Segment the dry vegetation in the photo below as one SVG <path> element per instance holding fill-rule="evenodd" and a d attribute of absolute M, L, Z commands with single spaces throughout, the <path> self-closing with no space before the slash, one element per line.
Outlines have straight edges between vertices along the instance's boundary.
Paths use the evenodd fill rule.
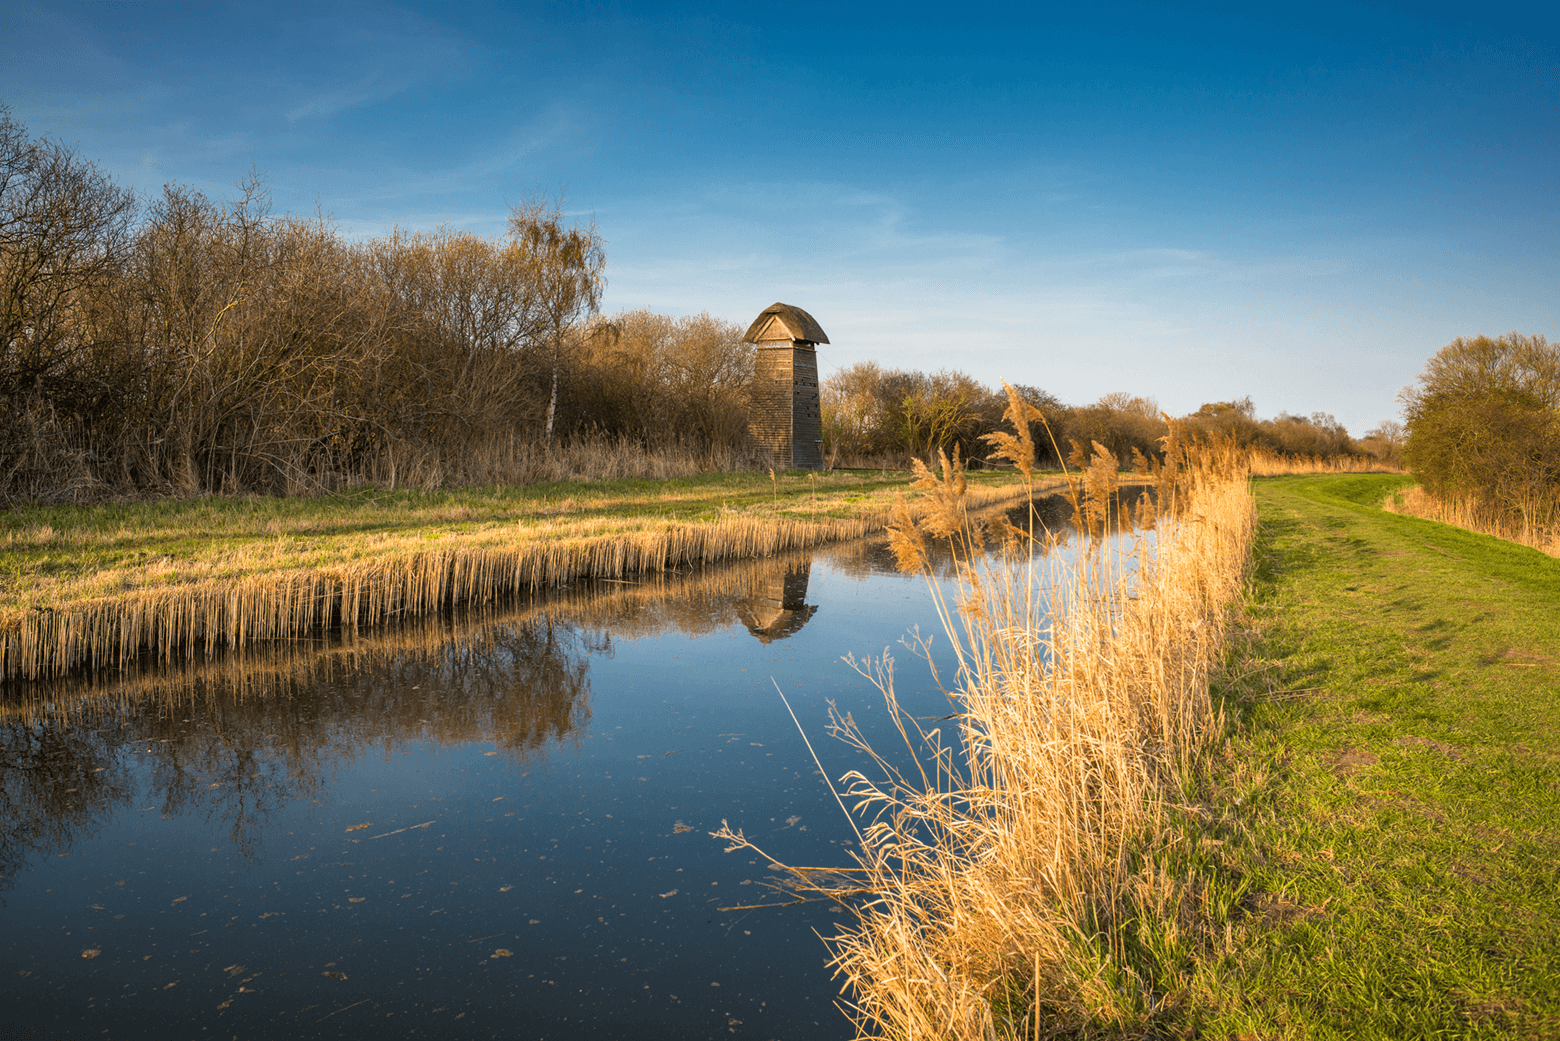
<path fill-rule="evenodd" d="M 272 214 L 264 185 L 251 176 L 233 199 L 215 200 L 179 184 L 139 201 L 69 148 L 28 134 L 0 105 L 0 504 L 97 502 L 129 497 L 336 493 L 366 486 L 436 488 L 532 483 L 564 471 L 595 476 L 717 470 L 752 465 L 745 422 L 756 349 L 742 342 L 743 327 L 708 315 L 674 318 L 643 310 L 597 316 L 605 281 L 605 244 L 593 224 L 569 218 L 559 199 L 535 198 L 511 209 L 504 234 L 490 238 L 451 227 L 351 241 L 327 219 Z M 864 362 L 824 381 L 824 447 L 832 465 L 898 467 L 956 449 L 977 467 L 984 436 L 998 427 L 1005 399 L 963 373 L 890 370 Z M 1038 463 L 1085 465 L 1099 443 L 1123 465 L 1160 454 L 1167 423 L 1153 399 L 1117 393 L 1086 406 L 1067 406 L 1038 388 L 1022 387 L 1051 434 L 1035 440 Z M 1288 457 L 1391 457 L 1396 443 L 1380 430 L 1357 443 L 1328 415 L 1255 420 L 1249 401 L 1207 404 L 1184 423 L 1253 448 Z"/>
<path fill-rule="evenodd" d="M 1381 504 L 1383 509 L 1448 524 L 1468 530 L 1491 535 L 1537 549 L 1551 556 L 1560 557 L 1560 527 L 1535 524 L 1520 511 L 1502 510 L 1483 503 L 1465 500 L 1449 500 L 1431 495 L 1421 486 L 1415 485 L 1385 497 Z"/>
<path fill-rule="evenodd" d="M 524 734 L 561 734 L 572 728 L 553 720 L 555 706 L 572 703 L 579 691 L 562 698 L 536 697 L 551 686 L 537 678 L 575 676 L 583 651 L 671 628 L 698 636 L 729 626 L 744 602 L 766 594 L 776 575 L 809 566 L 816 551 L 800 550 L 704 569 L 645 573 L 634 580 L 577 584 L 557 596 L 545 590 L 514 604 L 471 603 L 449 612 L 422 615 L 374 628 L 320 630 L 306 638 L 249 645 L 228 652 L 166 663 L 144 660 L 116 674 L 111 685 L 81 673 L 20 684 L 0 702 L 0 719 L 36 722 L 53 713 L 87 727 L 125 707 L 155 705 L 170 713 L 195 701 L 232 703 L 283 697 L 356 674 L 416 671 L 415 661 L 435 659 L 458 647 L 475 647 L 471 660 L 493 663 L 504 657 L 493 649 L 498 636 L 540 628 L 558 637 L 538 644 L 536 654 L 516 655 L 509 665 L 532 659 L 532 681 L 524 686 L 532 705 L 520 704 L 516 710 L 545 709 L 552 723 L 519 728 Z M 489 741 L 511 748 L 510 728 L 469 721 L 457 700 L 443 707 L 437 720 L 419 708 L 375 711 L 372 717 L 405 740 L 430 735 L 445 743 Z M 855 541 L 825 551 L 848 568 L 869 543 Z M 568 651 L 569 661 L 553 662 L 548 658 Z"/>
<path fill-rule="evenodd" d="M 64 145 L 34 138 L 0 104 L 0 504 L 93 502 L 117 498 L 218 493 L 315 494 L 365 486 L 432 488 L 535 481 L 558 469 L 558 446 L 577 449 L 563 466 L 599 477 L 630 471 L 635 477 L 676 470 L 729 468 L 745 464 L 743 419 L 753 351 L 737 325 L 703 316 L 675 320 L 643 311 L 596 318 L 604 283 L 605 244 L 592 224 L 568 218 L 559 199 L 536 198 L 511 209 L 505 234 L 490 238 L 449 227 L 361 241 L 346 239 L 327 219 L 272 214 L 263 184 L 250 177 L 234 199 L 220 201 L 175 184 L 150 201 L 138 200 Z"/>
<path fill-rule="evenodd" d="M 1318 473 L 1401 473 L 1401 469 L 1397 464 L 1381 457 L 1342 455 L 1316 456 L 1302 455 L 1288 456 L 1252 449 L 1247 456 L 1251 476 L 1258 477 Z"/>
<path fill-rule="evenodd" d="M 841 369 L 821 384 L 825 449 L 830 465 L 907 467 L 913 457 L 932 461 L 937 451 L 958 451 L 973 467 L 1004 464 L 983 445 L 1001 426 L 1008 398 L 953 369 L 929 373 L 885 368 L 869 361 Z M 1224 439 L 1266 461 L 1269 467 L 1296 467 L 1282 472 L 1302 472 L 1339 467 L 1347 470 L 1397 467 L 1404 434 L 1399 424 L 1387 422 L 1355 441 L 1333 416 L 1323 413 L 1257 419 L 1250 398 L 1208 404 L 1177 421 L 1181 430 Z M 1019 385 L 1014 388 L 1034 407 L 1031 435 L 1036 465 L 1051 469 L 1088 467 L 1099 445 L 1109 452 L 1121 468 L 1163 457 L 1171 421 L 1154 399 L 1116 391 L 1089 405 L 1067 405 L 1041 388 Z"/>
<path fill-rule="evenodd" d="M 287 513 L 288 500 L 225 500 L 186 503 L 176 519 L 133 507 L 53 512 L 75 519 L 76 528 L 14 523 L 3 531 L 8 569 L 0 612 L 0 678 L 49 676 L 80 666 L 120 668 L 147 651 L 168 662 L 201 651 L 299 635 L 325 625 L 352 628 L 588 578 L 611 578 L 768 554 L 866 535 L 889 522 L 893 500 L 887 482 L 849 475 L 750 477 L 724 484 L 581 486 L 572 494 L 525 497 L 500 489 L 429 502 L 405 495 L 346 503 L 333 513 L 317 507 Z M 1010 479 L 981 486 L 976 497 L 985 506 L 1028 495 L 1029 490 Z"/>
<path fill-rule="evenodd" d="M 1209 744 L 1222 737 L 1223 720 L 1209 697 L 1208 674 L 1222 652 L 1227 610 L 1241 590 L 1255 520 L 1240 453 L 1180 434 L 1161 472 L 1161 503 L 1167 508 L 1153 549 L 1138 542 L 1136 573 L 1108 551 L 1080 555 L 1075 566 L 1052 554 L 985 568 L 965 554 L 960 602 L 940 604 L 959 662 L 949 692 L 957 738 L 950 742 L 898 705 L 886 662 L 874 671 L 914 762 L 869 745 L 850 717 L 835 718 L 835 733 L 860 749 L 873 767 L 850 775 L 846 797 L 864 819 L 861 849 L 854 870 L 781 867 L 798 893 L 825 893 L 855 909 L 855 922 L 830 939 L 839 972 L 848 980 L 860 1031 L 900 1038 L 1024 1038 L 1065 1034 L 1142 1036 L 1188 1000 L 1193 956 L 1219 929 L 1230 902 L 1199 863 L 1201 851 L 1220 842 L 1195 799 Z M 956 466 L 942 481 L 922 475 L 938 506 L 919 527 L 903 517 L 894 537 L 904 565 L 923 565 L 922 531 L 967 542 L 975 539 Z M 1037 411 L 1013 394 L 1008 411 L 1019 433 L 994 437 L 998 451 L 1028 473 L 1028 421 Z M 1086 481 L 1076 506 L 1082 516 L 1110 491 Z M 717 833 L 735 848 L 753 848 L 740 829 Z M 1008 533 L 1044 539 L 1042 531 Z"/>

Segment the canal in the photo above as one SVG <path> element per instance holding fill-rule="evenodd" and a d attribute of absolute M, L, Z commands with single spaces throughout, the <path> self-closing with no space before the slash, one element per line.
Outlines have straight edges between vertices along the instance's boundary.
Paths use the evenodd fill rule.
<path fill-rule="evenodd" d="M 946 646 L 926 578 L 900 575 L 882 543 L 868 542 L 627 582 L 591 583 L 536 601 L 418 621 L 350 637 L 338 633 L 170 669 L 7 691 L 0 708 L 0 1000 L 10 1036 L 146 1038 L 845 1038 L 853 1035 L 823 941 L 849 913 L 822 900 L 785 906 L 763 861 L 710 837 L 725 821 L 786 863 L 847 866 L 855 837 L 791 716 L 792 709 L 832 779 L 864 764 L 826 733 L 829 702 L 890 742 L 882 695 L 842 658 L 897 657 L 897 695 L 912 713 L 931 720 L 949 713 L 948 701 L 903 642 L 915 630 Z"/>

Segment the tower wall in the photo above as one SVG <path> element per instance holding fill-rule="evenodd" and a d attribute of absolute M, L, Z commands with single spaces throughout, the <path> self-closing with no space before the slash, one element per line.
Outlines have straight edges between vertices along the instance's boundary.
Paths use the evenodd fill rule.
<path fill-rule="evenodd" d="M 752 382 L 749 418 L 749 437 L 761 459 L 776 470 L 790 467 L 792 423 L 791 387 L 793 380 L 793 349 L 789 342 L 781 344 L 760 344 L 756 353 L 755 368 Z"/>
<path fill-rule="evenodd" d="M 819 470 L 823 464 L 821 448 L 821 403 L 815 349 L 797 347 L 792 352 L 792 414 L 791 467 Z"/>

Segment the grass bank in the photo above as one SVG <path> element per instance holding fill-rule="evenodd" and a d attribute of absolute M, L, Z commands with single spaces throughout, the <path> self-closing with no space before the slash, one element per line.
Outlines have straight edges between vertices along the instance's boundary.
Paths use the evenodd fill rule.
<path fill-rule="evenodd" d="M 967 570 L 960 602 L 943 605 L 960 666 L 949 686 L 957 746 L 897 706 L 888 672 L 877 673 L 907 743 L 925 748 L 920 770 L 903 770 L 873 751 L 847 716 L 834 729 L 880 769 L 847 775 L 848 794 L 867 818 L 855 869 L 781 867 L 798 894 L 827 893 L 851 908 L 855 919 L 830 940 L 861 1033 L 899 1038 L 1194 1037 L 1229 1039 L 1560 1038 L 1560 563 L 1525 547 L 1379 509 L 1403 475 L 1317 474 L 1250 481 L 1261 520 L 1251 541 L 1249 483 L 1203 470 L 1130 584 L 1090 557 L 1046 573 Z M 736 848 L 755 849 L 738 829 L 717 832 Z M 1248 593 L 1238 613 L 1228 611 L 1251 564 Z"/>
<path fill-rule="evenodd" d="M 120 665 L 148 649 L 171 661 L 192 651 L 288 636 L 325 624 L 357 625 L 535 587 L 759 555 L 863 535 L 882 528 L 906 482 L 904 473 L 790 473 L 786 474 L 722 473 L 677 479 L 574 482 L 442 492 L 365 490 L 348 495 L 314 498 L 220 497 L 77 507 L 24 507 L 0 514 L 0 678 L 50 676 L 83 665 Z M 995 504 L 1026 493 L 1014 474 L 971 474 L 976 503 Z"/>
<path fill-rule="evenodd" d="M 1223 758 L 1221 804 L 1242 822 L 1220 853 L 1246 897 L 1221 944 L 1203 954 L 1196 1012 L 1186 1026 L 1203 1036 L 1226 1038 L 1531 1038 L 1560 1036 L 1560 561 L 1492 537 L 1381 510 L 1377 505 L 1407 478 L 1374 476 L 1308 476 L 1255 481 L 1261 519 L 1247 622 L 1224 693 L 1242 723 Z"/>
<path fill-rule="evenodd" d="M 1382 506 L 1388 511 L 1423 518 L 1490 535 L 1537 549 L 1552 557 L 1560 557 L 1560 525 L 1536 523 L 1529 510 L 1513 515 L 1511 511 L 1500 511 L 1472 501 L 1451 501 L 1428 494 L 1421 486 L 1414 485 L 1395 491 L 1384 499 Z"/>

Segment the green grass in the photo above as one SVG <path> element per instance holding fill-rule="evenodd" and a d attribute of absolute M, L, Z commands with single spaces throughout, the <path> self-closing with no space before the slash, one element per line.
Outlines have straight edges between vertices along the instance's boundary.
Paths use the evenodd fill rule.
<path fill-rule="evenodd" d="M 1261 522 L 1243 654 L 1224 686 L 1241 724 L 1227 758 L 1224 799 L 1246 823 L 1244 840 L 1232 844 L 1227 865 L 1246 890 L 1243 916 L 1203 966 L 1198 1034 L 1224 1038 L 1560 1038 L 1560 562 L 1531 549 L 1432 522 L 1384 513 L 1375 504 L 1407 478 L 1375 475 L 1286 477 L 1255 482 Z"/>

